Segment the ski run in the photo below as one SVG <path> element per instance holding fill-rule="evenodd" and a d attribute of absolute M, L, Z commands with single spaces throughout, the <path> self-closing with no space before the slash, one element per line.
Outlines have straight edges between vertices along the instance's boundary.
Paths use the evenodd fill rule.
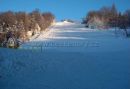
<path fill-rule="evenodd" d="M 130 89 L 130 69 L 129 71 L 130 65 L 130 39 L 125 37 L 123 31 L 117 30 L 116 34 L 114 29 L 102 30 L 85 28 L 83 24 L 78 23 L 62 22 L 58 22 L 49 28 L 48 27 L 48 31 L 38 34 L 31 38 L 29 42 L 22 44 L 19 49 L 12 49 L 0 48 L 0 89 Z"/>

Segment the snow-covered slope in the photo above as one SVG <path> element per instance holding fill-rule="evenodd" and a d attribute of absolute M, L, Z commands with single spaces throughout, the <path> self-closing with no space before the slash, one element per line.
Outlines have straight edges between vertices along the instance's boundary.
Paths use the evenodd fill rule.
<path fill-rule="evenodd" d="M 30 42 L 23 44 L 18 50 L 12 49 L 8 49 L 0 48 L 0 89 L 130 89 L 130 70 L 129 72 L 130 64 L 130 55 L 129 57 L 130 49 L 130 39 L 126 38 L 121 35 L 115 35 L 113 30 L 102 31 L 100 30 L 84 28 L 82 24 L 77 23 L 61 22 L 57 22 L 54 26 L 50 27 L 48 32 L 43 32 L 37 37 L 33 37 Z"/>

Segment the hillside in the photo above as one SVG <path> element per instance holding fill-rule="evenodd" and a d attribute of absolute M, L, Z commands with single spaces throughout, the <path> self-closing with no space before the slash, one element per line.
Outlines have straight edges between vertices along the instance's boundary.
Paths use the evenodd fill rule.
<path fill-rule="evenodd" d="M 129 89 L 130 87 L 129 83 L 130 79 L 130 70 L 129 72 L 130 64 L 130 55 L 129 57 L 130 49 L 130 39 L 124 37 L 120 30 L 116 36 L 113 29 L 107 30 L 102 30 L 85 28 L 83 24 L 77 23 L 61 22 L 57 22 L 55 25 L 50 27 L 47 32 L 40 33 L 40 36 L 32 37 L 30 41 L 24 44 L 22 44 L 20 48 L 16 50 L 14 49 L 8 49 L 0 48 L 0 89 Z"/>

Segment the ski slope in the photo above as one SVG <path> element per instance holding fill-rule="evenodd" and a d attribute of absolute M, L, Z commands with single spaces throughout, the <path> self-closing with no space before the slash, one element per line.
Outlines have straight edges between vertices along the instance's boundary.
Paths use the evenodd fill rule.
<path fill-rule="evenodd" d="M 37 37 L 32 37 L 30 41 L 24 44 L 17 50 L 13 49 L 8 49 L 0 48 L 0 89 L 130 89 L 130 69 L 129 71 L 130 65 L 130 39 L 125 37 L 119 32 L 115 36 L 114 30 L 102 30 L 85 28 L 83 24 L 77 23 L 61 22 L 57 22 L 54 26 L 50 27 L 47 32 L 43 32 Z"/>

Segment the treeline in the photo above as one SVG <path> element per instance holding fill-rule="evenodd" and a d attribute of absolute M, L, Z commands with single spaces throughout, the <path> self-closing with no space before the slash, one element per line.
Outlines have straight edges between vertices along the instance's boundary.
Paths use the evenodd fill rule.
<path fill-rule="evenodd" d="M 43 13 L 42 13 L 37 9 L 29 13 L 23 12 L 16 12 L 10 11 L 4 12 L 0 12 L 0 33 L 1 31 L 0 36 L 1 34 L 0 39 L 0 43 L 1 43 L 6 40 L 7 41 L 10 36 L 12 36 L 23 41 L 24 41 L 28 40 L 31 36 L 36 34 L 37 33 L 41 33 L 39 32 L 43 31 L 50 26 L 54 22 L 54 18 L 55 18 L 53 14 L 49 12 Z"/>
<path fill-rule="evenodd" d="M 96 11 L 92 11 L 88 12 L 88 13 L 84 19 L 83 18 L 83 23 L 87 24 L 88 26 L 91 22 L 92 23 L 96 22 L 97 25 L 100 25 L 100 27 L 104 26 L 105 27 L 118 27 L 122 29 L 128 29 L 126 28 L 130 27 L 130 9 L 127 10 L 123 13 L 119 12 L 116 7 L 114 3 L 111 7 L 102 7 L 100 10 Z"/>

